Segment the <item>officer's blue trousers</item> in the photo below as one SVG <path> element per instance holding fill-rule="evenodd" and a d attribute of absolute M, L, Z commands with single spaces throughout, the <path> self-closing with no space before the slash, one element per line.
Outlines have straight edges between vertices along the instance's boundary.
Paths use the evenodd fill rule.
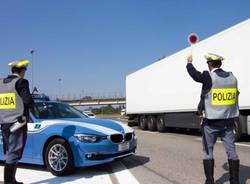
<path fill-rule="evenodd" d="M 17 164 L 17 163 L 22 157 L 23 152 L 27 137 L 27 126 L 22 126 L 24 127 L 20 128 L 13 133 L 11 133 L 9 129 L 12 124 L 6 124 L 1 126 L 3 139 L 3 143 L 5 155 L 5 162 L 8 164 Z"/>
<path fill-rule="evenodd" d="M 235 139 L 233 131 L 233 126 L 215 126 L 206 124 L 202 126 L 202 132 L 203 152 L 203 158 L 204 160 L 213 159 L 213 155 L 214 145 L 216 143 L 217 137 L 221 137 L 221 139 L 224 145 L 228 158 L 228 159 L 237 160 L 238 160 L 238 156 L 236 152 L 235 141 Z"/>

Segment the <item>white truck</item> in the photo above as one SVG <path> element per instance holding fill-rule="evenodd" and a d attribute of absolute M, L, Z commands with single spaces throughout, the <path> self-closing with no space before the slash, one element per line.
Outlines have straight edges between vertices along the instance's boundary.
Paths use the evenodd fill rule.
<path fill-rule="evenodd" d="M 194 128 L 200 128 L 199 118 L 196 114 L 198 103 L 200 99 L 201 88 L 201 84 L 194 81 L 189 75 L 186 69 L 187 60 L 187 56 L 191 54 L 191 46 L 176 53 L 137 71 L 131 74 L 126 77 L 126 113 L 129 117 L 128 125 L 137 125 L 144 130 L 148 129 L 152 131 L 158 130 L 159 132 L 163 132 L 169 127 Z M 240 93 L 239 99 L 240 117 L 235 122 L 235 135 L 238 140 L 242 134 L 250 134 L 250 45 L 250 18 L 243 22 L 210 37 L 194 45 L 192 49 L 193 63 L 198 71 L 208 70 L 204 55 L 208 53 L 216 53 L 224 57 L 222 68 L 227 71 L 232 71 L 238 80 L 238 86 Z"/>

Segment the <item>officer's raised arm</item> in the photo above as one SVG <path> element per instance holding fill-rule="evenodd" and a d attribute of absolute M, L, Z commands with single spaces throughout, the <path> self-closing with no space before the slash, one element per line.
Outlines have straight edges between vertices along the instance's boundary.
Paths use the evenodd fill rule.
<path fill-rule="evenodd" d="M 204 83 L 206 80 L 205 75 L 204 77 L 204 72 L 202 73 L 196 70 L 192 63 L 193 61 L 192 55 L 190 55 L 189 57 L 188 55 L 187 61 L 187 65 L 186 67 L 189 74 L 192 78 L 194 80 L 197 82 Z"/>

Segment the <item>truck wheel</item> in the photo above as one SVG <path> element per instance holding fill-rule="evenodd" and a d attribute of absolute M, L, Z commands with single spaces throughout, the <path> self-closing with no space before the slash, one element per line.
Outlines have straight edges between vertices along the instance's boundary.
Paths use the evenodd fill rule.
<path fill-rule="evenodd" d="M 160 132 L 165 132 L 166 130 L 165 121 L 164 120 L 164 116 L 160 116 L 158 117 L 157 118 L 157 130 Z"/>
<path fill-rule="evenodd" d="M 241 124 L 239 118 L 236 118 L 234 124 L 234 128 L 233 132 L 235 136 L 235 141 L 239 141 L 241 139 L 242 135 Z"/>
<path fill-rule="evenodd" d="M 68 144 L 64 139 L 60 138 L 56 138 L 50 142 L 46 148 L 45 155 L 45 164 L 47 168 L 53 175 L 58 176 L 63 176 L 71 174 L 74 170 L 74 161 L 70 146 Z"/>
<path fill-rule="evenodd" d="M 128 126 L 130 127 L 134 126 L 134 122 L 132 122 L 128 121 Z"/>
<path fill-rule="evenodd" d="M 156 118 L 153 116 L 149 116 L 147 119 L 148 129 L 151 131 L 156 131 L 157 129 Z"/>
<path fill-rule="evenodd" d="M 128 116 L 128 126 L 132 127 L 133 126 L 137 126 L 139 124 L 138 121 L 138 116 Z"/>
<path fill-rule="evenodd" d="M 147 126 L 146 117 L 145 116 L 141 116 L 139 121 L 139 125 L 140 129 L 145 130 L 149 129 L 148 128 Z"/>

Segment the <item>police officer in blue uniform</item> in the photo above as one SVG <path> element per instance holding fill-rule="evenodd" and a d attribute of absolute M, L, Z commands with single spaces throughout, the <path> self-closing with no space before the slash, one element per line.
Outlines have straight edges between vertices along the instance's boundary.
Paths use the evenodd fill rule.
<path fill-rule="evenodd" d="M 2 133 L 4 150 L 5 156 L 4 179 L 4 184 L 21 184 L 21 182 L 17 182 L 15 178 L 16 170 L 18 161 L 22 158 L 23 150 L 26 142 L 27 134 L 27 122 L 29 114 L 29 109 L 33 103 L 32 97 L 30 93 L 28 80 L 24 79 L 25 72 L 29 63 L 29 60 L 20 60 L 9 63 L 9 67 L 11 68 L 12 74 L 5 78 L 0 80 L 0 121 Z"/>
<path fill-rule="evenodd" d="M 203 152 L 203 160 L 204 170 L 206 178 L 205 184 L 214 184 L 214 165 L 213 150 L 217 137 L 221 137 L 228 157 L 230 180 L 230 184 L 239 184 L 239 160 L 238 156 L 236 152 L 235 143 L 235 139 L 233 131 L 235 119 L 239 116 L 238 101 L 238 95 L 237 80 L 231 72 L 226 72 L 220 68 L 222 64 L 223 57 L 215 54 L 210 53 L 205 56 L 208 65 L 209 71 L 203 71 L 202 73 L 196 70 L 192 63 L 193 60 L 191 55 L 187 59 L 187 70 L 190 76 L 197 82 L 202 83 L 202 87 L 201 98 L 200 102 L 198 106 L 198 112 L 204 115 L 203 118 L 201 130 L 202 130 Z"/>

